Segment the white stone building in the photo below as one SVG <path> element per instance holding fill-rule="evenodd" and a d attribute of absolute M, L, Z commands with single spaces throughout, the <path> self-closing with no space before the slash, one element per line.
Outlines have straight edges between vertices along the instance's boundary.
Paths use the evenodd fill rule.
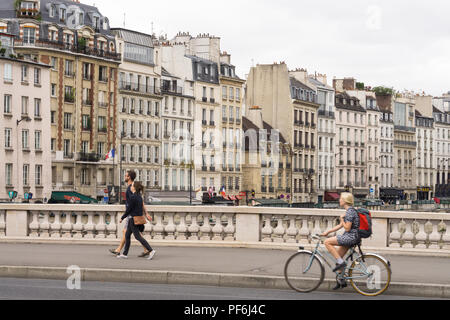
<path fill-rule="evenodd" d="M 31 202 L 49 200 L 52 192 L 52 175 L 50 138 L 51 134 L 50 113 L 50 71 L 48 65 L 29 61 L 0 57 L 0 74 L 1 78 L 0 97 L 3 103 L 0 115 L 0 200 L 9 201 L 9 191 L 15 191 L 19 194 L 15 202 L 23 202 L 26 193 L 32 193 L 34 198 Z M 12 47 L 12 37 L 2 34 L 0 38 L 3 47 Z"/>

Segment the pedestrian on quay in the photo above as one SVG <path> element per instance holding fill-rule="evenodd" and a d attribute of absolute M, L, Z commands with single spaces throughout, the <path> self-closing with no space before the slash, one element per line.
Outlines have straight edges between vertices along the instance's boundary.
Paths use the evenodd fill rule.
<path fill-rule="evenodd" d="M 142 236 L 140 230 L 140 226 L 143 226 L 145 223 L 144 211 L 142 194 L 144 188 L 140 182 L 134 182 L 131 186 L 131 190 L 132 194 L 130 198 L 126 213 L 121 217 L 120 223 L 127 218 L 130 217 L 128 224 L 127 230 L 125 236 L 125 241 L 126 241 L 123 253 L 117 257 L 123 259 L 127 259 L 129 250 L 131 245 L 131 234 L 133 234 L 136 240 L 137 240 L 143 245 L 146 250 L 146 255 L 148 255 L 148 260 L 152 260 L 156 252 Z"/>
<path fill-rule="evenodd" d="M 134 182 L 136 178 L 136 174 L 134 170 L 129 170 L 125 175 L 125 181 L 128 186 L 126 192 L 126 199 L 125 201 L 126 209 L 128 208 L 130 199 L 133 194 L 131 190 L 131 187 Z M 122 238 L 119 246 L 115 249 L 108 250 L 114 255 L 119 256 L 125 245 L 126 240 L 125 239 L 126 232 L 128 228 L 130 217 L 128 217 L 125 222 L 122 234 Z M 144 204 L 143 205 L 143 210 L 148 220 L 152 221 L 151 217 L 148 213 Z M 138 257 L 144 258 L 149 256 L 149 252 L 145 251 Z M 141 225 L 139 228 L 140 232 L 144 232 L 145 226 Z"/>

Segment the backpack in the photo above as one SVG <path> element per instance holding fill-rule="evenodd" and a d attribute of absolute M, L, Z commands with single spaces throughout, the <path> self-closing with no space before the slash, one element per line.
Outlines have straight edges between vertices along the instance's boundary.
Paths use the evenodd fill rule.
<path fill-rule="evenodd" d="M 371 214 L 367 209 L 359 208 L 357 210 L 360 220 L 360 226 L 358 232 L 359 235 L 361 239 L 366 239 L 371 237 L 372 233 L 372 219 Z"/>

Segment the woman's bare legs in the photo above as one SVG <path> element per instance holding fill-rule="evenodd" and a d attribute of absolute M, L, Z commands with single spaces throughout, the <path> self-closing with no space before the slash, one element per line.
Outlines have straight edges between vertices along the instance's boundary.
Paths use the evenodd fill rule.
<path fill-rule="evenodd" d="M 115 250 L 116 253 L 120 253 L 123 249 L 125 245 L 126 241 L 125 234 L 126 236 L 126 230 L 124 227 L 123 232 L 123 233 L 119 247 Z"/>
<path fill-rule="evenodd" d="M 337 237 L 326 239 L 324 243 L 329 252 L 331 253 L 336 260 L 340 259 L 344 259 L 343 258 L 350 248 L 339 246 L 337 239 Z M 335 248 L 338 247 L 337 249 Z"/>

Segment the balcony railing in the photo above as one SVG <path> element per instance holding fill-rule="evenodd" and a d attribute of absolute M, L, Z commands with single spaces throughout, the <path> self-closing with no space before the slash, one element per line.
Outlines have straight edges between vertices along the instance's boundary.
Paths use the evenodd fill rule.
<path fill-rule="evenodd" d="M 161 94 L 161 91 L 159 87 L 151 86 L 145 85 L 147 84 L 133 83 L 129 83 L 122 81 L 120 82 L 119 83 L 119 90 L 133 91 L 134 92 L 150 94 Z"/>
<path fill-rule="evenodd" d="M 96 48 L 84 47 L 79 47 L 76 45 L 69 44 L 62 42 L 52 41 L 39 39 L 34 41 L 33 43 L 28 43 L 23 41 L 23 39 L 18 39 L 14 41 L 16 47 L 27 46 L 32 46 L 42 48 L 52 49 L 64 51 L 68 51 L 74 53 L 79 53 L 88 55 L 117 61 L 121 61 L 121 54 L 113 52 L 102 50 Z"/>
<path fill-rule="evenodd" d="M 99 162 L 102 156 L 95 153 L 79 153 L 77 159 L 77 161 L 86 162 Z"/>

